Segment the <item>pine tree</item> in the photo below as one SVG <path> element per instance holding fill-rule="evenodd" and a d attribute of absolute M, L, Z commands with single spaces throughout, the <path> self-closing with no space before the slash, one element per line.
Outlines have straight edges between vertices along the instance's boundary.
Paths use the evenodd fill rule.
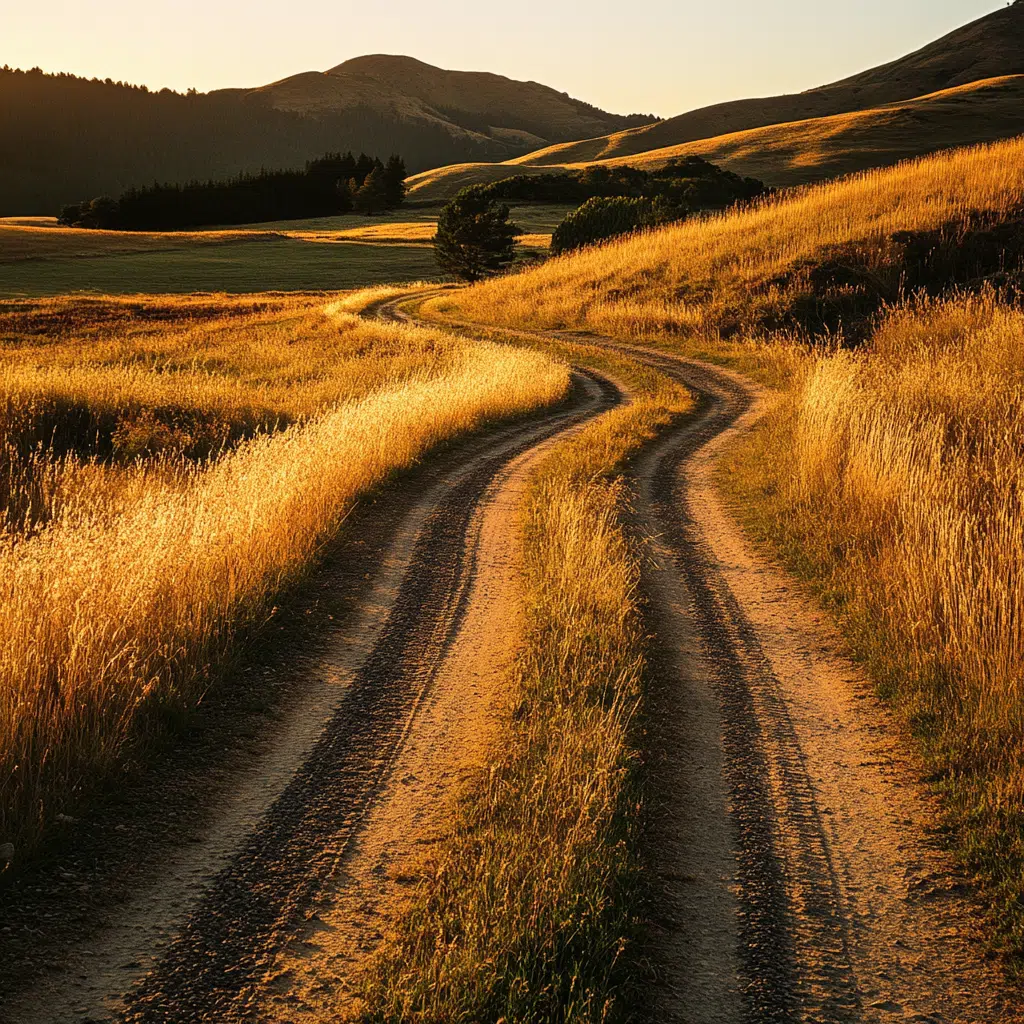
<path fill-rule="evenodd" d="M 375 167 L 367 176 L 362 185 L 355 194 L 353 198 L 355 209 L 360 213 L 371 215 L 381 212 L 387 208 L 387 186 L 385 172 L 382 168 Z"/>
<path fill-rule="evenodd" d="M 386 191 L 386 199 L 388 208 L 396 208 L 404 202 L 406 191 L 405 183 L 406 167 L 403 159 L 397 155 L 392 155 L 389 159 L 384 170 Z"/>
<path fill-rule="evenodd" d="M 484 186 L 471 186 L 461 191 L 441 211 L 434 241 L 435 255 L 442 270 L 472 282 L 498 273 L 510 266 L 514 259 L 516 240 L 521 231 L 509 218 L 509 207 L 487 197 Z"/>

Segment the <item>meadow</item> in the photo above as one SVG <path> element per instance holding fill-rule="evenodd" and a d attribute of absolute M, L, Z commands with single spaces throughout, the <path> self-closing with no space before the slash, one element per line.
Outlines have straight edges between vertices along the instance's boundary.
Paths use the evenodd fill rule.
<path fill-rule="evenodd" d="M 548 262 L 538 269 L 434 300 L 438 313 L 482 323 L 580 329 L 635 339 L 731 364 L 777 387 L 782 397 L 761 426 L 732 453 L 724 483 L 753 532 L 781 559 L 812 582 L 844 627 L 850 643 L 919 741 L 941 792 L 957 850 L 993 893 L 993 925 L 1009 949 L 1024 951 L 1024 857 L 1018 840 L 1024 816 L 1024 722 L 1021 698 L 1024 658 L 1019 567 L 1024 556 L 1021 338 L 1019 212 L 1024 201 L 1024 141 L 958 151 L 806 189 L 732 213 L 697 220 Z"/>
<path fill-rule="evenodd" d="M 268 223 L 239 228 L 181 232 L 130 232 L 61 228 L 50 218 L 0 218 L 0 298 L 45 297 L 80 292 L 99 294 L 178 294 L 200 292 L 330 291 L 389 283 L 437 279 L 440 274 L 431 247 L 439 206 L 414 206 L 376 217 L 348 216 Z M 514 208 L 512 217 L 526 232 L 520 241 L 526 254 L 543 253 L 550 242 L 550 233 L 570 208 L 556 205 L 536 205 Z"/>
<path fill-rule="evenodd" d="M 277 596 L 307 572 L 340 528 L 354 501 L 442 441 L 561 399 L 569 386 L 566 367 L 536 353 L 473 343 L 436 331 L 365 322 L 355 315 L 362 298 L 270 295 L 239 299 L 224 296 L 72 299 L 2 303 L 6 507 L 0 539 L 0 614 L 6 626 L 0 644 L 0 832 L 22 858 L 29 857 L 56 816 L 81 808 L 128 757 L 145 760 L 147 726 L 169 712 L 186 712 L 214 684 L 239 637 L 260 626 Z"/>

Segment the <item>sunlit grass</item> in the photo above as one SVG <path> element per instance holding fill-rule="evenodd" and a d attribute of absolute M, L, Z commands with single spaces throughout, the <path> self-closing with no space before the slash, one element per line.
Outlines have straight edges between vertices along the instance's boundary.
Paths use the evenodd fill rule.
<path fill-rule="evenodd" d="M 354 500 L 446 439 L 561 398 L 569 385 L 566 368 L 534 353 L 467 342 L 436 332 L 360 321 L 349 315 L 315 310 L 306 300 L 268 301 L 271 308 L 237 324 L 212 317 L 204 324 L 141 325 L 131 318 L 109 338 L 102 330 L 89 342 L 76 334 L 47 348 L 35 339 L 20 353 L 26 364 L 61 370 L 87 405 L 93 380 L 100 405 L 126 394 L 139 403 L 164 395 L 162 377 L 180 373 L 191 401 L 234 412 L 240 389 L 249 388 L 254 406 L 287 411 L 293 423 L 273 433 L 258 429 L 213 461 L 147 459 L 119 468 L 71 458 L 37 471 L 70 475 L 75 487 L 32 534 L 11 523 L 0 547 L 0 836 L 27 855 L 55 815 L 85 798 L 138 743 L 138 726 L 156 711 L 188 708 L 213 683 L 238 631 L 260 623 L 277 594 L 301 576 L 339 529 Z M 127 356 L 140 356 L 143 370 Z"/>
<path fill-rule="evenodd" d="M 634 387 L 635 402 L 605 415 L 555 451 L 536 472 L 523 515 L 525 636 L 511 673 L 509 708 L 489 769 L 454 812 L 457 832 L 430 861 L 417 900 L 371 966 L 364 1019 L 378 1021 L 607 1022 L 626 1019 L 642 1001 L 637 934 L 641 887 L 638 847 L 642 797 L 637 778 L 641 742 L 636 717 L 641 702 L 646 641 L 639 611 L 638 556 L 624 534 L 620 520 L 628 498 L 621 476 L 621 464 L 675 414 L 690 407 L 689 396 L 664 377 L 594 348 L 554 345 L 556 352 L 614 375 Z"/>

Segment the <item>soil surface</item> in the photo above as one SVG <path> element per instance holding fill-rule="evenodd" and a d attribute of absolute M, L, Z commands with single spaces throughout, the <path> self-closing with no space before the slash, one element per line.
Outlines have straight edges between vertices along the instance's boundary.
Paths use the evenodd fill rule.
<path fill-rule="evenodd" d="M 859 668 L 843 656 L 841 640 L 813 602 L 748 546 L 715 487 L 714 469 L 726 446 L 762 414 L 767 398 L 735 373 L 647 348 L 613 346 L 684 383 L 699 401 L 696 411 L 663 435 L 636 461 L 637 525 L 649 542 L 645 579 L 656 669 L 651 694 L 653 806 L 648 855 L 659 882 L 658 918 L 652 926 L 651 956 L 659 971 L 654 1018 L 662 1022 L 979 1022 L 1021 1020 L 1019 996 L 987 953 L 979 902 L 940 841 L 939 810 L 911 746 Z"/>
<path fill-rule="evenodd" d="M 516 622 L 518 502 L 530 470 L 549 446 L 623 399 L 613 384 L 593 374 L 575 373 L 571 398 L 562 408 L 473 438 L 437 460 L 437 472 L 414 473 L 390 513 L 382 507 L 347 528 L 349 548 L 369 547 L 375 556 L 356 560 L 367 578 L 358 583 L 343 569 L 318 583 L 355 589 L 345 621 L 332 622 L 284 667 L 300 694 L 228 768 L 215 792 L 190 791 L 210 803 L 203 824 L 177 846 L 166 843 L 146 849 L 154 870 L 140 873 L 92 923 L 47 935 L 45 971 L 34 970 L 27 985 L 8 975 L 0 1018 L 5 1024 L 119 1021 L 157 1022 L 291 1020 L 320 1011 L 332 1019 L 353 1006 L 350 994 L 357 968 L 399 907 L 417 851 L 441 834 L 445 810 L 466 772 L 482 763 L 501 700 L 503 672 Z M 5 896 L 5 920 L 28 918 L 50 878 L 44 874 Z M 123 849 L 131 844 L 124 825 L 108 826 L 107 843 Z M 87 889 L 107 883 L 85 867 L 76 878 Z M 61 914 L 41 896 L 48 918 Z"/>

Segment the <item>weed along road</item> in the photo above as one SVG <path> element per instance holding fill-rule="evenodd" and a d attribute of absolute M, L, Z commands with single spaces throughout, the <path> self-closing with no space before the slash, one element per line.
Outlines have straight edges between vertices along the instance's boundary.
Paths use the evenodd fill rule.
<path fill-rule="evenodd" d="M 327 576 L 322 585 L 357 588 L 353 616 L 326 637 L 321 654 L 300 656 L 296 670 L 307 690 L 254 760 L 242 767 L 213 816 L 216 825 L 204 839 L 182 849 L 164 851 L 150 880 L 86 939 L 53 961 L 54 967 L 4 1004 L 3 1024 L 113 1020 L 163 1023 L 316 1018 L 325 1000 L 332 1015 L 345 1012 L 345 985 L 353 963 L 370 951 L 390 916 L 400 912 L 404 861 L 430 840 L 451 791 L 483 758 L 515 618 L 517 504 L 532 467 L 554 443 L 623 399 L 615 386 L 594 374 L 575 373 L 570 398 L 556 410 L 486 432 L 458 444 L 354 516 L 348 547 L 362 550 L 366 579 Z"/>

